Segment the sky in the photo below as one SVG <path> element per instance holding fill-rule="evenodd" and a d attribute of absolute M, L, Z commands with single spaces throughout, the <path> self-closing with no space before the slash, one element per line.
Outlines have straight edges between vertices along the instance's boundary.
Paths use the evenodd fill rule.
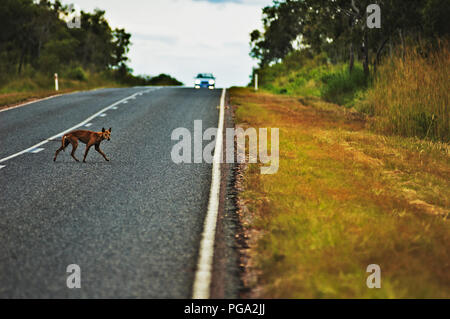
<path fill-rule="evenodd" d="M 257 62 L 249 56 L 249 35 L 252 30 L 262 28 L 262 8 L 271 4 L 273 0 L 110 0 L 63 0 L 64 5 L 72 3 L 83 11 L 92 12 L 96 7 L 106 11 L 105 15 L 112 28 L 124 28 L 128 32 L 132 34 L 128 65 L 133 69 L 135 75 L 149 75 L 153 76 L 163 73 L 169 74 L 181 81 L 188 86 L 192 86 L 197 73 L 213 73 L 216 77 L 217 87 L 229 87 L 235 85 L 241 86 L 248 84 L 252 68 Z"/>

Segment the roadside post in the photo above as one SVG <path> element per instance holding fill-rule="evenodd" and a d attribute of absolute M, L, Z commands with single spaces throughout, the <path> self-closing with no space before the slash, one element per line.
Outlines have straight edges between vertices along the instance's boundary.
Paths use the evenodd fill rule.
<path fill-rule="evenodd" d="M 55 84 L 55 90 L 57 91 L 59 90 L 58 79 L 58 74 L 56 73 L 54 74 Z"/>
<path fill-rule="evenodd" d="M 255 73 L 255 80 L 254 78 L 255 86 L 255 91 L 258 91 L 258 75 L 259 74 Z"/>

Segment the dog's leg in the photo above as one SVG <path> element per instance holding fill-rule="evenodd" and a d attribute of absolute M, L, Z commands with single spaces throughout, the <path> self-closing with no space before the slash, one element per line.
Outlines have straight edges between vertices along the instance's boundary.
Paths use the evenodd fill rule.
<path fill-rule="evenodd" d="M 60 151 L 65 149 L 68 145 L 70 143 L 67 139 L 64 141 L 64 145 L 62 146 L 55 152 L 54 161 L 56 161 L 56 159 Z"/>
<path fill-rule="evenodd" d="M 64 149 L 63 148 L 62 146 L 55 152 L 54 159 L 52 160 L 56 161 L 56 159 L 60 151 Z"/>
<path fill-rule="evenodd" d="M 107 162 L 108 161 L 110 160 L 106 157 L 106 156 L 101 150 L 99 146 L 99 144 L 95 144 L 95 150 L 101 154 Z"/>
<path fill-rule="evenodd" d="M 84 164 L 86 162 L 85 160 L 87 155 L 89 151 L 89 150 L 93 144 L 90 143 L 89 142 L 86 146 L 85 152 L 83 160 Z"/>
<path fill-rule="evenodd" d="M 79 161 L 75 156 L 75 152 L 78 146 L 78 141 L 76 140 L 72 140 L 71 138 L 70 142 L 72 145 L 72 150 L 71 155 L 78 163 Z"/>

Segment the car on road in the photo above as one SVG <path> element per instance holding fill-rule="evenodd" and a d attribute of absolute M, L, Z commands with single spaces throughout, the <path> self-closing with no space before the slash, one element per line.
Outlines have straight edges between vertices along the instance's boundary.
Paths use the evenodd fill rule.
<path fill-rule="evenodd" d="M 210 73 L 199 73 L 195 78 L 194 86 L 196 89 L 205 88 L 214 89 L 215 87 L 215 77 Z"/>

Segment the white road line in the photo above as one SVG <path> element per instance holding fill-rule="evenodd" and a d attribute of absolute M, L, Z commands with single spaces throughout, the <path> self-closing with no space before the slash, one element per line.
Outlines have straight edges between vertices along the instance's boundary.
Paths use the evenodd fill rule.
<path fill-rule="evenodd" d="M 124 102 L 123 100 L 123 104 L 127 104 L 129 102 L 125 100 Z"/>
<path fill-rule="evenodd" d="M 108 114 L 103 113 L 98 115 L 101 117 L 104 117 Z"/>
<path fill-rule="evenodd" d="M 45 140 L 38 143 L 26 149 L 16 153 L 4 158 L 0 159 L 0 163 L 4 162 L 8 160 L 16 157 L 30 151 L 43 145 L 47 143 L 51 140 L 55 139 L 77 128 L 86 124 L 96 117 L 113 107 L 123 102 L 127 99 L 132 96 L 134 96 L 138 93 L 135 93 L 131 95 L 112 104 L 104 108 L 91 116 L 87 118 L 83 121 L 64 131 L 50 137 Z M 146 90 L 144 91 L 153 91 L 150 89 Z"/>
<path fill-rule="evenodd" d="M 214 249 L 214 244 L 219 203 L 220 185 L 221 174 L 220 173 L 220 165 L 222 157 L 223 137 L 224 108 L 226 89 L 223 88 L 220 103 L 219 120 L 214 153 L 212 171 L 212 179 L 207 213 L 205 219 L 201 242 L 200 241 L 199 259 L 198 259 L 193 288 L 193 299 L 208 299 L 210 296 L 210 288 L 212 273 L 212 268 Z"/>
<path fill-rule="evenodd" d="M 4 165 L 0 165 L 0 169 L 5 168 L 3 167 L 7 167 Z"/>
<path fill-rule="evenodd" d="M 87 127 L 90 127 L 92 124 L 93 123 L 88 123 L 83 126 Z"/>
<path fill-rule="evenodd" d="M 118 108 L 115 106 L 110 109 L 114 110 L 117 110 Z"/>
<path fill-rule="evenodd" d="M 37 153 L 45 149 L 43 148 L 37 148 L 29 151 L 32 153 Z"/>

